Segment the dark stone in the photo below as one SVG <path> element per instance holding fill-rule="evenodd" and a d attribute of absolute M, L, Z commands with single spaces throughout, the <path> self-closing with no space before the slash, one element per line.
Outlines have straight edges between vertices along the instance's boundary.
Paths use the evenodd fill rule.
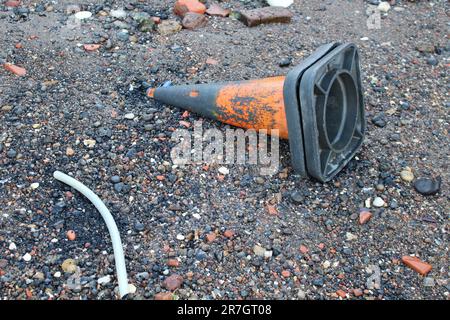
<path fill-rule="evenodd" d="M 206 16 L 205 15 L 192 12 L 187 12 L 184 16 L 182 23 L 183 28 L 191 30 L 197 29 L 203 27 L 207 24 L 208 20 Z"/>
<path fill-rule="evenodd" d="M 304 200 L 304 198 L 302 194 L 298 191 L 295 191 L 291 193 L 291 198 L 294 203 L 298 203 L 299 204 L 303 202 Z"/>
<path fill-rule="evenodd" d="M 436 179 L 426 178 L 419 178 L 414 182 L 414 186 L 417 192 L 418 192 L 423 195 L 433 195 L 440 191 L 441 185 L 441 177 L 437 177 Z"/>
<path fill-rule="evenodd" d="M 288 57 L 289 58 L 283 58 L 283 59 L 279 61 L 279 66 L 281 67 L 285 67 L 289 66 L 292 62 L 292 59 Z"/>
<path fill-rule="evenodd" d="M 289 23 L 293 15 L 288 9 L 280 7 L 265 7 L 251 10 L 245 10 L 241 11 L 239 19 L 246 25 L 250 27 L 256 26 L 261 24 L 272 23 Z"/>

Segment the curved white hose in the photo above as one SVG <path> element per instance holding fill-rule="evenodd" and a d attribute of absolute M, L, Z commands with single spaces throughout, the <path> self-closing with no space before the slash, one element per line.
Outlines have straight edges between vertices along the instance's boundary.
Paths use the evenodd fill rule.
<path fill-rule="evenodd" d="M 120 235 L 116 224 L 110 212 L 100 198 L 87 187 L 83 184 L 75 179 L 59 171 L 54 171 L 53 176 L 54 178 L 70 186 L 78 191 L 88 198 L 97 209 L 99 211 L 107 226 L 112 242 L 114 256 L 120 296 L 121 298 L 127 294 L 128 294 L 128 282 L 124 254 Z"/>

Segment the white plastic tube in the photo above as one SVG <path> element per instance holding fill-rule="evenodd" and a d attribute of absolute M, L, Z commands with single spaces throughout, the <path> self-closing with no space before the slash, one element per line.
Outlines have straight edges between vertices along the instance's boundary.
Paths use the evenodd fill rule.
<path fill-rule="evenodd" d="M 83 184 L 75 179 L 59 171 L 54 171 L 53 176 L 54 178 L 70 186 L 78 191 L 88 198 L 97 209 L 99 211 L 107 226 L 112 242 L 114 256 L 120 296 L 121 298 L 127 294 L 128 294 L 128 282 L 124 254 L 120 235 L 116 224 L 110 212 L 100 198 L 87 187 Z"/>

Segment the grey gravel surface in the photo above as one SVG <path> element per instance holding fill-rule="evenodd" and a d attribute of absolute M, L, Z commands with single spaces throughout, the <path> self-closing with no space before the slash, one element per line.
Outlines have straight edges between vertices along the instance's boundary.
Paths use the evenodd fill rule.
<path fill-rule="evenodd" d="M 251 29 L 233 18 L 209 17 L 206 27 L 166 35 L 140 31 L 142 12 L 168 20 L 180 20 L 172 14 L 173 1 L 106 1 L 78 1 L 78 7 L 67 1 L 21 1 L 19 8 L 8 8 L 0 3 L 0 63 L 11 62 L 28 70 L 23 78 L 0 69 L 0 298 L 6 299 L 114 299 L 117 282 L 108 231 L 95 208 L 80 194 L 51 178 L 54 169 L 70 174 L 92 188 L 112 211 L 122 235 L 130 281 L 137 288 L 131 299 L 153 299 L 158 293 L 173 292 L 172 299 L 341 299 L 342 290 L 348 299 L 447 299 L 450 290 L 448 257 L 449 105 L 448 61 L 449 55 L 448 1 L 399 1 L 381 18 L 381 29 L 366 28 L 368 1 L 297 1 L 290 9 L 294 14 L 291 24 L 260 25 Z M 156 86 L 169 81 L 175 84 L 250 79 L 284 74 L 320 45 L 334 40 L 356 42 L 360 51 L 368 127 L 366 140 L 360 152 L 332 182 L 324 184 L 298 178 L 291 168 L 288 142 L 282 142 L 280 172 L 271 177 L 260 177 L 256 166 L 228 165 L 229 173 L 219 180 L 217 165 L 173 167 L 170 156 L 172 132 L 186 121 L 193 124 L 199 117 L 145 98 L 141 82 Z M 434 267 L 425 278 L 400 262 L 403 255 L 415 255 Z M 432 179 L 420 186 L 434 188 L 439 180 L 439 190 L 427 196 L 417 192 L 413 181 L 404 181 L 399 174 L 407 167 L 417 178 Z M 237 10 L 262 7 L 262 1 L 220 1 L 223 7 Z M 75 25 L 72 13 L 81 9 L 93 12 L 93 17 Z M 359 210 L 368 206 L 373 216 L 366 224 L 359 225 Z M 219 122 L 204 119 L 203 128 L 228 128 Z M 86 51 L 82 44 L 101 44 L 98 50 Z M 70 242 L 66 237 L 67 230 L 74 230 L 77 238 Z M 115 11 L 112 17 L 109 11 L 123 7 L 126 14 Z M 216 60 L 218 64 L 206 64 L 208 58 Z"/>

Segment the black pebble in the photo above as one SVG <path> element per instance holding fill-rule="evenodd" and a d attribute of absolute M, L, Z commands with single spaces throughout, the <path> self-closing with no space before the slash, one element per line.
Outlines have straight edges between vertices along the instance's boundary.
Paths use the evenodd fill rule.
<path fill-rule="evenodd" d="M 424 178 L 419 178 L 414 182 L 414 186 L 417 192 L 418 192 L 423 195 L 431 195 L 435 194 L 440 191 L 441 185 L 441 177 L 437 177 L 436 179 Z"/>

